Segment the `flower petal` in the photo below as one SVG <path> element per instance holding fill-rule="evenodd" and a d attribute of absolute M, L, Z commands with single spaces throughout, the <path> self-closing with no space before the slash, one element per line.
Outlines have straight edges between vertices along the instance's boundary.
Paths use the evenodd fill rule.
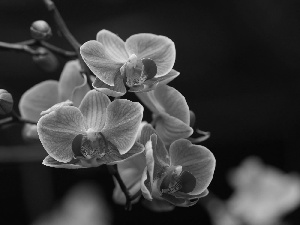
<path fill-rule="evenodd" d="M 89 41 L 85 43 L 80 47 L 80 52 L 83 59 L 87 65 L 96 76 L 102 81 L 107 84 L 114 87 L 114 83 L 115 77 L 124 63 L 117 62 L 110 58 L 110 57 L 105 50 L 105 48 L 100 42 L 96 41 Z"/>
<path fill-rule="evenodd" d="M 107 30 L 103 29 L 97 33 L 97 37 L 96 40 L 101 43 L 104 47 L 107 55 L 113 60 L 117 62 L 125 63 L 129 57 L 127 52 L 126 51 L 125 47 L 125 43 L 120 37 L 113 33 Z"/>
<path fill-rule="evenodd" d="M 162 114 L 156 118 L 156 124 L 155 128 L 157 133 L 161 138 L 165 144 L 169 145 L 176 140 L 180 139 L 181 138 L 186 138 L 190 136 L 193 132 L 193 129 L 187 125 L 187 124 L 176 118 L 168 115 L 169 114 Z"/>
<path fill-rule="evenodd" d="M 78 60 L 73 60 L 67 62 L 64 67 L 59 80 L 58 90 L 59 98 L 59 102 L 63 101 L 70 100 L 74 89 L 84 83 L 84 78 L 81 76 L 80 71 L 81 70 L 80 65 Z"/>
<path fill-rule="evenodd" d="M 105 126 L 102 132 L 106 139 L 116 146 L 119 151 L 121 155 L 129 151 L 132 146 L 135 142 L 138 133 L 138 129 L 140 125 L 142 119 L 143 113 L 143 108 L 141 104 L 137 102 L 132 102 L 128 100 L 122 99 L 117 99 L 107 106 L 107 117 Z"/>
<path fill-rule="evenodd" d="M 147 151 L 150 151 L 150 147 L 151 147 L 151 151 L 153 151 L 154 163 L 155 161 L 154 170 L 154 176 L 156 176 L 162 169 L 163 168 L 170 165 L 170 160 L 168 152 L 159 136 L 157 135 L 155 131 L 150 124 L 147 124 L 142 128 L 140 142 L 141 143 L 145 146 L 146 155 L 147 157 Z M 151 140 L 151 144 L 149 143 Z"/>
<path fill-rule="evenodd" d="M 174 88 L 167 85 L 159 85 L 155 90 L 150 92 L 144 93 L 135 93 L 147 107 L 149 107 L 152 112 L 156 114 L 166 113 L 176 118 L 177 118 L 188 125 L 190 124 L 190 113 L 189 108 L 184 96 L 178 91 Z"/>
<path fill-rule="evenodd" d="M 172 166 L 182 166 L 183 171 L 187 171 L 194 175 L 197 181 L 196 187 L 193 191 L 188 194 L 192 195 L 197 195 L 206 190 L 212 179 L 215 167 L 215 159 L 212 153 L 206 148 L 202 146 L 198 145 L 194 145 L 189 141 L 184 139 L 180 139 L 172 143 L 169 150 L 171 161 Z"/>
<path fill-rule="evenodd" d="M 37 128 L 40 140 L 43 146 L 50 156 L 57 160 L 57 161 L 66 163 L 73 159 L 72 143 L 73 139 L 79 134 L 85 132 L 83 116 L 77 107 L 67 106 L 66 107 L 62 107 L 57 110 L 45 115 L 38 121 Z"/>
<path fill-rule="evenodd" d="M 76 108 L 77 107 L 80 105 L 80 104 L 82 100 L 87 93 L 89 90 L 90 92 L 90 88 L 87 82 L 87 77 L 88 76 L 84 75 L 84 81 L 81 85 L 76 87 L 73 91 L 71 96 L 71 100 Z"/>
<path fill-rule="evenodd" d="M 128 190 L 131 195 L 135 195 L 141 188 L 141 184 L 140 184 L 142 176 L 144 169 L 146 166 L 145 157 L 144 153 L 142 153 L 134 156 L 128 159 L 118 163 L 118 171 L 124 183 Z M 115 201 L 119 204 L 125 204 L 126 201 L 125 196 L 118 183 L 119 182 L 115 182 L 115 188 L 113 193 L 113 197 Z"/>
<path fill-rule="evenodd" d="M 23 118 L 31 121 L 36 122 L 38 121 L 40 117 L 40 113 L 45 110 L 46 110 L 58 102 L 58 81 L 51 80 L 47 80 L 40 83 L 34 86 L 25 92 L 22 96 L 19 103 L 19 109 L 21 114 Z"/>
<path fill-rule="evenodd" d="M 37 131 L 37 126 L 38 125 L 34 124 L 25 123 L 22 130 L 22 136 L 24 140 L 31 141 L 35 141 L 35 140 L 39 141 L 39 137 Z"/>
<path fill-rule="evenodd" d="M 196 131 L 197 134 L 203 135 L 202 136 L 195 138 L 189 137 L 188 140 L 195 144 L 198 143 L 202 142 L 206 140 L 210 137 L 210 132 L 202 131 L 198 129 Z"/>
<path fill-rule="evenodd" d="M 93 87 L 99 91 L 100 91 L 109 96 L 115 97 L 119 97 L 124 95 L 126 93 L 126 89 L 122 78 L 121 76 L 116 76 L 115 79 L 114 84 L 116 85 L 112 86 L 108 85 L 103 82 L 97 77 L 96 78 L 92 85 L 93 85 Z"/>
<path fill-rule="evenodd" d="M 147 175 L 147 167 L 145 167 L 145 168 L 142 175 L 141 182 L 141 191 L 145 199 L 149 200 L 150 202 L 153 199 L 151 193 L 151 188 L 149 179 Z"/>
<path fill-rule="evenodd" d="M 107 107 L 111 102 L 108 97 L 104 94 L 95 90 L 91 90 L 86 94 L 81 103 L 79 107 L 80 110 L 83 115 L 85 122 L 87 126 L 86 129 L 92 128 L 95 132 L 97 131 L 101 131 L 105 124 L 106 118 L 106 111 Z"/>
<path fill-rule="evenodd" d="M 142 34 L 131 35 L 126 41 L 125 46 L 127 51 L 129 55 L 134 54 L 140 59 L 144 58 L 148 58 L 152 59 L 155 63 L 157 67 L 157 76 L 161 76 L 167 74 L 172 68 L 175 62 L 176 53 L 175 48 L 174 42 L 170 39 L 164 36 L 160 36 L 152 34 L 146 33 L 140 33 Z"/>
<path fill-rule="evenodd" d="M 167 85 L 162 85 L 158 87 L 157 88 L 154 92 L 155 97 L 158 102 L 163 108 L 166 113 L 176 118 L 177 118 L 188 125 L 190 124 L 190 115 L 189 108 L 184 96 L 178 91 L 174 88 Z"/>
<path fill-rule="evenodd" d="M 151 79 L 145 81 L 143 84 L 134 86 L 129 89 L 128 91 L 131 92 L 147 92 L 156 89 L 158 86 L 163 85 L 168 83 L 177 77 L 180 73 L 172 69 L 169 73 L 163 76 L 159 77 L 155 77 Z"/>
<path fill-rule="evenodd" d="M 42 164 L 46 166 L 57 168 L 75 169 L 83 168 L 85 168 L 80 165 L 76 164 L 76 162 L 72 163 L 71 163 L 72 161 L 68 163 L 66 163 L 60 162 L 56 160 L 50 156 L 49 155 L 43 160 Z"/>

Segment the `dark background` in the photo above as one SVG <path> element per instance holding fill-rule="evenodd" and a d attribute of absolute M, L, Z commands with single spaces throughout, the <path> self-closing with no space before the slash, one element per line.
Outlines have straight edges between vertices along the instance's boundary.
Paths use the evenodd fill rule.
<path fill-rule="evenodd" d="M 300 171 L 298 131 L 300 127 L 299 91 L 300 87 L 300 8 L 297 0 L 256 0 L 198 1 L 198 5 L 185 1 L 158 1 L 110 0 L 76 1 L 67 0 L 55 2 L 71 31 L 81 43 L 95 38 L 97 32 L 104 28 L 118 34 L 124 40 L 132 34 L 144 32 L 165 35 L 175 42 L 177 56 L 174 68 L 181 72 L 180 76 L 170 83 L 185 96 L 191 110 L 195 112 L 197 119 L 195 127 L 211 132 L 211 138 L 202 143 L 214 153 L 217 163 L 215 174 L 209 189 L 222 199 L 229 197 L 232 191 L 226 180 L 228 170 L 237 166 L 246 156 L 255 155 L 261 157 L 263 161 L 287 172 Z M 0 212 L 1 224 L 29 224 L 43 212 L 50 210 L 73 185 L 82 181 L 92 181 L 104 189 L 106 198 L 113 210 L 115 224 L 138 224 L 151 222 L 157 224 L 182 224 L 188 222 L 199 224 L 210 224 L 205 210 L 198 206 L 189 209 L 177 208 L 174 212 L 157 214 L 144 209 L 139 205 L 135 205 L 132 212 L 124 212 L 123 208 L 113 205 L 111 198 L 113 183 L 105 168 L 78 170 L 53 169 L 40 165 L 45 152 L 40 145 L 26 144 L 22 152 L 25 159 L 27 153 L 32 154 L 25 163 L 21 156 L 14 159 L 14 152 L 19 152 L 22 144 L 20 126 L 16 126 L 0 132 L 0 180 Z M 55 24 L 41 1 L 21 1 L 1 0 L 0 5 L 0 41 L 17 42 L 30 39 L 29 27 L 34 20 L 47 20 L 54 30 L 54 36 L 50 42 L 66 49 L 71 49 L 66 41 L 55 32 Z M 17 103 L 23 93 L 34 84 L 47 79 L 58 79 L 65 59 L 59 58 L 61 65 L 57 72 L 47 73 L 40 70 L 32 62 L 31 56 L 21 53 L 0 51 L 0 87 L 12 92 L 15 102 L 14 109 L 18 110 Z M 297 224 L 299 210 L 290 214 L 286 219 Z M 136 100 L 135 95 L 126 95 L 126 98 Z M 37 152 L 38 156 L 31 156 Z M 145 118 L 150 118 L 148 113 Z"/>

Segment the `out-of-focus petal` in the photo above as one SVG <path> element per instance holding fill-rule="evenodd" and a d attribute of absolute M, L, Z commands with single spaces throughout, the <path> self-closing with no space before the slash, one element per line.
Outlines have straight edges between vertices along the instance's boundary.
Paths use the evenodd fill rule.
<path fill-rule="evenodd" d="M 167 114 L 160 114 L 156 120 L 156 126 L 155 128 L 157 133 L 161 138 L 167 145 L 171 144 L 172 142 L 181 138 L 186 138 L 190 136 L 193 132 L 193 129 L 185 123 L 178 119 Z"/>
<path fill-rule="evenodd" d="M 78 60 L 73 60 L 67 62 L 64 67 L 59 80 L 58 91 L 59 98 L 59 102 L 67 100 L 71 100 L 71 96 L 72 94 L 74 89 L 78 86 L 82 85 L 84 82 L 84 78 L 81 76 L 80 71 L 80 65 Z"/>
<path fill-rule="evenodd" d="M 105 83 L 111 86 L 114 86 L 114 83 L 115 77 L 118 73 L 123 64 L 124 63 L 117 62 L 110 58 L 110 57 L 105 50 L 104 46 L 99 42 L 97 41 L 89 41 L 85 43 L 80 47 L 80 52 L 83 59 L 86 63 L 87 65 L 96 76 Z"/>
<path fill-rule="evenodd" d="M 39 140 L 39 137 L 37 131 L 37 125 L 35 124 L 31 124 L 25 123 L 23 128 L 22 131 L 22 135 L 25 140 L 30 141 Z"/>
<path fill-rule="evenodd" d="M 132 102 L 128 100 L 122 99 L 117 99 L 107 106 L 107 118 L 105 126 L 102 132 L 105 137 L 109 141 L 118 148 L 121 155 L 129 151 L 132 146 L 135 142 L 137 135 L 138 129 L 142 119 L 143 113 L 143 108 L 141 104 L 137 102 Z"/>
<path fill-rule="evenodd" d="M 82 100 L 87 93 L 89 90 L 90 92 L 90 88 L 87 82 L 87 78 L 85 74 L 84 77 L 84 81 L 81 85 L 76 87 L 73 91 L 71 96 L 71 100 L 76 108 L 77 107 L 80 105 L 80 104 Z"/>
<path fill-rule="evenodd" d="M 94 130 L 95 131 L 101 131 L 105 124 L 106 118 L 106 111 L 107 107 L 111 102 L 108 97 L 104 94 L 95 90 L 91 90 L 86 94 L 81 103 L 79 107 L 80 110 L 83 115 L 87 128 L 86 126 L 87 131 L 90 128 Z"/>
<path fill-rule="evenodd" d="M 79 134 L 85 132 L 84 123 L 84 119 L 82 114 L 77 107 L 67 106 L 66 107 L 62 107 L 57 110 L 45 115 L 38 121 L 37 128 L 40 140 L 43 146 L 50 156 L 56 160 L 64 163 L 68 162 L 73 159 L 72 143 L 73 139 Z"/>
<path fill-rule="evenodd" d="M 117 62 L 125 63 L 128 59 L 128 54 L 126 51 L 125 47 L 125 43 L 120 37 L 113 33 L 107 30 L 103 29 L 97 33 L 97 37 L 96 40 L 101 43 L 104 47 L 107 55 L 113 60 Z"/>
<path fill-rule="evenodd" d="M 169 73 L 163 76 L 159 77 L 155 77 L 151 79 L 145 81 L 143 84 L 134 86 L 129 89 L 128 91 L 131 92 L 148 92 L 156 89 L 158 86 L 167 84 L 178 76 L 179 76 L 180 73 L 173 69 L 169 72 Z"/>
<path fill-rule="evenodd" d="M 66 163 L 60 162 L 56 160 L 50 156 L 49 155 L 43 160 L 42 164 L 46 166 L 57 168 L 74 169 L 85 168 L 80 165 L 79 165 L 74 162 L 75 163 L 71 163 L 72 161 L 68 163 Z"/>
<path fill-rule="evenodd" d="M 126 89 L 122 77 L 117 75 L 114 82 L 115 85 L 113 86 L 108 85 L 103 82 L 97 77 L 96 78 L 92 85 L 93 85 L 93 87 L 99 91 L 100 91 L 109 96 L 115 97 L 119 97 L 124 95 L 126 93 Z"/>
<path fill-rule="evenodd" d="M 212 153 L 206 148 L 202 146 L 198 145 L 194 145 L 189 141 L 184 139 L 180 139 L 172 143 L 169 150 L 171 161 L 171 165 L 177 166 L 182 165 L 183 171 L 187 171 L 194 175 L 197 181 L 195 189 L 191 192 L 189 194 L 193 195 L 197 195 L 202 193 L 208 186 L 212 180 L 215 167 L 215 159 Z"/>
<path fill-rule="evenodd" d="M 145 155 L 144 153 L 140 153 L 128 159 L 118 163 L 118 171 L 125 185 L 129 191 L 131 195 L 133 195 L 137 193 L 141 188 L 141 184 L 140 184 L 142 176 L 144 169 L 146 166 L 146 162 Z M 113 193 L 113 197 L 115 201 L 119 204 L 125 204 L 126 201 L 125 196 L 120 187 L 118 183 L 119 182 L 115 182 L 115 188 Z M 138 200 L 138 198 L 133 202 L 133 203 Z"/>
<path fill-rule="evenodd" d="M 174 42 L 170 39 L 164 36 L 160 36 L 152 34 L 146 33 L 140 33 L 142 34 L 131 35 L 126 41 L 125 46 L 127 51 L 129 55 L 134 54 L 140 59 L 144 58 L 148 58 L 152 59 L 155 63 L 157 67 L 157 76 L 161 76 L 167 74 L 172 68 L 175 62 L 176 53 L 175 48 Z"/>
<path fill-rule="evenodd" d="M 34 86 L 25 92 L 22 96 L 19 103 L 19 109 L 21 114 L 23 118 L 31 121 L 36 122 L 38 121 L 40 117 L 40 113 L 45 110 L 46 110 L 58 102 L 58 81 L 51 80 L 47 80 L 40 83 Z"/>

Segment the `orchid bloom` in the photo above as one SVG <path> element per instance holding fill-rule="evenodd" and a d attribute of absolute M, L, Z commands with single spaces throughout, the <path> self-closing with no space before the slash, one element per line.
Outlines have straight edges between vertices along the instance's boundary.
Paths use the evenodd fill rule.
<path fill-rule="evenodd" d="M 149 200 L 155 199 L 164 200 L 176 206 L 187 207 L 196 204 L 198 200 L 208 194 L 207 188 L 211 181 L 212 180 L 215 167 L 215 159 L 212 153 L 205 147 L 198 145 L 194 145 L 189 141 L 185 139 L 180 139 L 175 141 L 170 145 L 169 150 L 166 149 L 162 141 L 155 131 L 150 125 L 145 125 L 142 130 L 140 141 L 145 147 L 146 166 L 143 173 L 141 181 L 141 190 L 145 198 Z"/>
<path fill-rule="evenodd" d="M 35 85 L 25 92 L 22 96 L 19 103 L 19 108 L 22 118 L 33 122 L 37 122 L 41 116 L 40 113 L 46 110 L 56 104 L 67 100 L 71 100 L 75 106 L 78 106 L 85 95 L 90 89 L 87 83 L 86 78 L 81 76 L 80 71 L 80 66 L 78 60 L 73 60 L 66 63 L 61 74 L 59 81 L 53 80 L 47 80 Z M 38 136 L 36 132 L 36 125 L 29 124 L 25 124 L 23 132 L 24 136 L 30 138 L 35 137 L 37 138 Z"/>
<path fill-rule="evenodd" d="M 168 37 L 146 33 L 136 34 L 129 37 L 125 42 L 118 35 L 106 30 L 100 30 L 97 35 L 96 40 L 92 40 L 85 43 L 81 46 L 80 51 L 83 59 L 92 72 L 96 75 L 96 79 L 93 84 L 93 87 L 106 94 L 114 97 L 123 96 L 126 92 L 125 85 L 130 88 L 129 91 L 138 92 L 142 92 L 152 90 L 160 83 L 167 83 L 180 74 L 172 68 L 175 62 L 175 45 Z"/>
<path fill-rule="evenodd" d="M 193 132 L 193 130 L 190 126 L 190 114 L 189 107 L 184 96 L 178 91 L 174 88 L 167 85 L 160 85 L 154 90 L 148 92 L 142 93 L 136 93 L 136 94 L 142 102 L 145 105 L 152 111 L 153 115 L 153 124 L 155 127 L 157 133 L 162 140 L 165 144 L 169 145 L 176 140 L 182 138 L 186 138 L 190 136 Z"/>
<path fill-rule="evenodd" d="M 108 97 L 104 94 L 95 90 L 91 90 L 86 95 L 78 107 L 61 104 L 56 105 L 44 112 L 37 125 L 37 129 L 40 140 L 48 155 L 43 162 L 44 165 L 55 167 L 71 168 L 92 167 L 99 166 L 103 164 L 114 164 L 142 152 L 145 148 L 140 144 L 135 142 L 138 130 L 143 114 L 143 107 L 138 103 L 123 99 L 118 99 L 111 102 Z"/>

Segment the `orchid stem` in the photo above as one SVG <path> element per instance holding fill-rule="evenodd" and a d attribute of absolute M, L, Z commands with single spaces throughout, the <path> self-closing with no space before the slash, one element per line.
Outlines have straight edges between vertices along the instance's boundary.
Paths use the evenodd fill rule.
<path fill-rule="evenodd" d="M 31 39 L 33 40 L 29 40 L 17 43 L 12 43 L 0 42 L 0 50 L 11 50 L 20 52 L 24 52 L 33 55 L 41 55 L 41 51 L 38 49 L 34 47 L 36 46 L 42 46 L 63 57 L 68 58 L 74 58 L 78 55 L 76 53 L 71 51 L 67 51 L 51 44 L 47 42 L 43 41 L 38 41 Z"/>
<path fill-rule="evenodd" d="M 62 34 L 72 47 L 75 51 L 79 60 L 83 73 L 87 76 L 87 79 L 90 80 L 89 74 L 90 75 L 91 74 L 89 69 L 83 60 L 80 53 L 80 47 L 81 45 L 75 38 L 69 30 L 64 21 L 57 8 L 55 4 L 52 0 L 43 0 L 47 8 L 52 15 L 58 28 L 61 32 Z M 90 82 L 89 85 L 92 82 L 88 81 L 89 82 Z"/>
<path fill-rule="evenodd" d="M 115 177 L 119 184 L 121 189 L 122 190 L 124 194 L 126 199 L 125 210 L 126 210 L 130 211 L 132 207 L 131 201 L 132 199 L 129 192 L 120 175 L 117 168 L 117 164 L 113 165 L 107 165 L 109 172 Z"/>

